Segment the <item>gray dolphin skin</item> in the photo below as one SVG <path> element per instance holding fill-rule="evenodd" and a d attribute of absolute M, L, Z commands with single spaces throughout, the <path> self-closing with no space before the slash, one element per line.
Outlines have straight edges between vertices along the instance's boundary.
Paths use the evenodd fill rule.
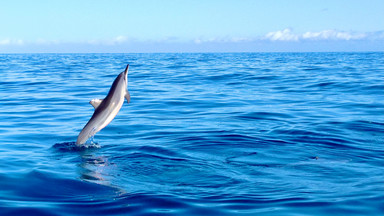
<path fill-rule="evenodd" d="M 95 110 L 91 118 L 82 130 L 78 136 L 76 143 L 77 147 L 83 145 L 87 140 L 109 124 L 114 118 L 122 107 L 125 98 L 129 104 L 130 100 L 130 95 L 127 89 L 128 72 L 129 64 L 128 64 L 124 72 L 122 72 L 117 76 L 112 85 L 107 96 L 103 100 L 99 99 L 94 99 L 90 101 L 90 104 L 94 106 Z"/>

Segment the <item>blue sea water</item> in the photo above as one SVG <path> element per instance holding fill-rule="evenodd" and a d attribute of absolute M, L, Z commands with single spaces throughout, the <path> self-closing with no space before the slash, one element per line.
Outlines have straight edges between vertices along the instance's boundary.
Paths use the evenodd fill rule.
<path fill-rule="evenodd" d="M 0 215 L 383 215 L 384 209 L 384 53 L 212 53 L 176 54 L 0 54 Z M 93 107 L 87 103 L 92 99 L 105 97 L 114 79 L 129 63 L 130 67 L 128 88 L 131 94 L 131 104 L 125 103 L 116 118 L 95 136 L 88 148 L 76 148 L 74 144 L 79 133 L 93 113 Z"/>

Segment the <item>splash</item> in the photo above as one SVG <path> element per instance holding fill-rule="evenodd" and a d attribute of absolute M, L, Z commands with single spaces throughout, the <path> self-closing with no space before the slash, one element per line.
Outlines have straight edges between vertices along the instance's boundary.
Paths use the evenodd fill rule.
<path fill-rule="evenodd" d="M 54 149 L 58 151 L 64 152 L 81 151 L 96 149 L 98 149 L 102 147 L 96 142 L 95 142 L 93 137 L 89 138 L 86 143 L 80 146 L 76 145 L 76 142 L 68 142 L 56 143 L 51 147 Z"/>

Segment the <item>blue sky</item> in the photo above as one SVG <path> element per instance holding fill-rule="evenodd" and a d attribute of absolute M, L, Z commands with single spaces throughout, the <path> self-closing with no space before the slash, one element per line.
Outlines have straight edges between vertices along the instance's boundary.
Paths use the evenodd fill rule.
<path fill-rule="evenodd" d="M 143 0 L 139 1 L 119 0 L 62 0 L 49 1 L 5 0 L 0 2 L 0 53 L 27 52 L 237 52 L 310 51 L 384 51 L 384 0 L 239 0 Z"/>

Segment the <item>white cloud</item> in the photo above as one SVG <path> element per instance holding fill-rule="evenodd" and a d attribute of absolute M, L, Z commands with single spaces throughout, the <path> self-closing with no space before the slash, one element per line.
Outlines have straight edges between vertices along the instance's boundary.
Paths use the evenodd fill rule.
<path fill-rule="evenodd" d="M 368 32 L 353 32 L 333 30 L 325 30 L 316 32 L 294 33 L 291 29 L 287 28 L 279 31 L 270 32 L 261 37 L 227 37 L 197 38 L 192 41 L 196 44 L 209 43 L 233 43 L 252 42 L 269 40 L 270 41 L 296 42 L 301 41 L 340 41 L 363 40 L 384 40 L 384 31 Z"/>
<path fill-rule="evenodd" d="M 93 45 L 115 45 L 124 43 L 129 41 L 127 36 L 120 35 L 113 38 L 107 39 L 94 39 L 86 41 L 86 43 Z"/>
<path fill-rule="evenodd" d="M 209 43 L 218 43 L 227 42 L 229 41 L 225 38 L 215 37 L 211 37 L 213 38 L 197 38 L 192 41 L 196 44 Z"/>
<path fill-rule="evenodd" d="M 350 40 L 363 39 L 367 37 L 367 35 L 363 33 L 355 33 L 347 32 L 332 30 L 323 30 L 325 31 L 315 32 L 307 32 L 301 35 L 302 40 L 303 39 L 318 40 Z"/>
<path fill-rule="evenodd" d="M 244 37 L 214 37 L 210 38 L 197 38 L 192 41 L 196 44 L 209 43 L 235 43 L 248 42 L 255 41 L 255 39 L 254 38 Z"/>
<path fill-rule="evenodd" d="M 38 39 L 33 42 L 28 42 L 31 43 L 39 45 L 55 45 L 63 43 L 62 41 L 56 40 L 49 40 L 40 38 Z"/>
<path fill-rule="evenodd" d="M 305 41 L 339 41 L 362 40 L 384 40 L 384 31 L 362 33 L 356 32 L 352 32 L 333 30 L 325 30 L 316 32 L 294 33 L 291 29 L 287 28 L 279 31 L 270 32 L 261 37 L 220 37 L 206 38 L 202 37 L 192 40 L 194 44 L 215 43 L 238 43 L 253 42 L 269 40 L 270 41 L 294 42 Z"/>
<path fill-rule="evenodd" d="M 196 38 L 198 39 L 194 39 L 194 43 L 196 44 L 200 44 L 204 42 L 202 39 Z"/>
<path fill-rule="evenodd" d="M 24 43 L 24 41 L 20 39 L 2 39 L 4 40 L 0 40 L 0 45 L 23 45 Z"/>
<path fill-rule="evenodd" d="M 113 42 L 117 43 L 121 43 L 127 41 L 128 38 L 125 36 L 120 35 L 120 36 L 115 37 L 113 40 Z"/>
<path fill-rule="evenodd" d="M 332 30 L 325 30 L 317 32 L 306 32 L 302 34 L 298 34 L 294 33 L 291 29 L 285 29 L 279 31 L 267 33 L 263 38 L 268 40 L 275 41 L 291 41 L 314 40 L 353 40 L 366 39 L 369 37 L 367 33 L 359 33 L 342 31 Z"/>
<path fill-rule="evenodd" d="M 7 45 L 11 44 L 11 40 L 9 39 L 3 39 L 5 40 L 0 40 L 0 45 Z"/>
<path fill-rule="evenodd" d="M 292 33 L 291 29 L 287 29 L 289 28 L 283 30 L 274 32 L 270 32 L 265 35 L 265 39 L 267 39 L 273 41 L 297 41 L 299 40 L 299 36 L 293 33 Z"/>
<path fill-rule="evenodd" d="M 359 32 L 332 30 L 314 31 L 309 31 L 302 33 L 297 33 L 288 28 L 282 30 L 270 32 L 264 35 L 254 36 L 230 36 L 208 37 L 201 36 L 194 39 L 190 39 L 175 37 L 166 37 L 158 39 L 139 39 L 130 37 L 123 35 L 118 35 L 114 37 L 83 40 L 57 40 L 37 39 L 24 41 L 20 39 L 4 38 L 0 38 L 0 52 L 40 52 L 76 52 L 80 50 L 83 52 L 118 52 L 130 50 L 136 52 L 152 50 L 157 52 L 162 50 L 191 51 L 197 51 L 212 50 L 223 51 L 234 50 L 238 51 L 263 50 L 282 50 L 287 49 L 298 50 L 291 47 L 304 47 L 303 50 L 307 50 L 307 47 L 325 47 L 321 50 L 335 50 L 334 46 L 339 44 L 345 49 L 346 42 L 351 44 L 351 50 L 383 50 L 384 38 L 384 31 L 366 32 Z M 332 44 L 332 47 L 327 47 L 327 43 Z M 315 46 L 306 46 L 310 43 Z M 277 43 L 271 43 L 267 41 L 272 41 Z"/>

